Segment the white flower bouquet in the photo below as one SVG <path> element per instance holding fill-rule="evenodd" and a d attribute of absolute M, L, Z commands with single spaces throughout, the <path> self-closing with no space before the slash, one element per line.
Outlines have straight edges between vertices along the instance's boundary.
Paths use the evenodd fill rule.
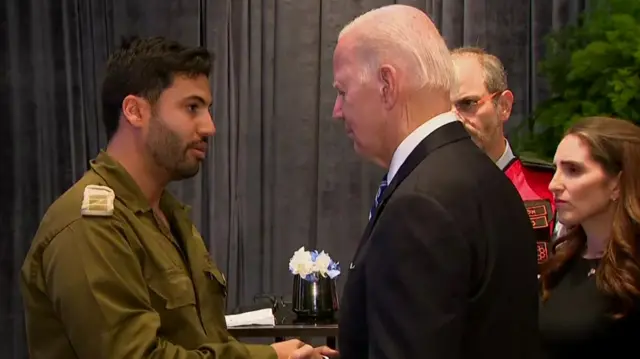
<path fill-rule="evenodd" d="M 323 251 L 319 253 L 317 250 L 311 251 L 306 251 L 304 245 L 294 253 L 289 262 L 289 270 L 294 275 L 298 275 L 303 279 L 312 282 L 316 282 L 321 277 L 328 277 L 332 280 L 340 274 L 340 270 L 339 263 L 333 261 L 329 255 Z"/>

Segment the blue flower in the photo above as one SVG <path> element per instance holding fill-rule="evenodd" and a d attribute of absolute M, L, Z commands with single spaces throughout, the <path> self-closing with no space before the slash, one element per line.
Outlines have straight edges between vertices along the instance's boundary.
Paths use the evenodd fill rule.
<path fill-rule="evenodd" d="M 318 277 L 316 273 L 311 273 L 313 274 L 308 274 L 308 275 L 302 278 L 303 279 L 310 282 L 317 282 L 319 278 Z"/>
<path fill-rule="evenodd" d="M 327 275 L 332 279 L 336 277 L 340 274 L 340 268 L 339 263 L 338 263 L 331 261 L 328 268 Z"/>

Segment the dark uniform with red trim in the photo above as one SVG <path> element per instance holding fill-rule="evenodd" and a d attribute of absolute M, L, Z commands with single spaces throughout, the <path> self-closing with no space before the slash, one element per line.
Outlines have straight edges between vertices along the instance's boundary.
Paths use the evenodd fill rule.
<path fill-rule="evenodd" d="M 550 164 L 545 162 L 534 160 L 527 160 L 516 157 L 514 157 L 504 169 L 505 173 L 515 186 L 520 194 L 524 202 L 530 217 L 532 225 L 536 233 L 536 237 L 538 249 L 538 261 L 539 263 L 547 259 L 549 252 L 549 248 L 555 225 L 555 206 L 553 195 L 548 188 L 556 169 Z"/>

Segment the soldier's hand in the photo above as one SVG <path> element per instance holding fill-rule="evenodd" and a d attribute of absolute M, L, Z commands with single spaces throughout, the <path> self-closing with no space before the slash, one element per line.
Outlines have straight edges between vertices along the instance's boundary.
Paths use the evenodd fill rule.
<path fill-rule="evenodd" d="M 325 346 L 314 348 L 309 345 L 304 345 L 295 351 L 290 357 L 290 359 L 312 359 L 335 358 L 339 358 L 338 352 Z"/>
<path fill-rule="evenodd" d="M 271 346 L 276 352 L 279 359 L 289 359 L 294 352 L 305 345 L 303 342 L 297 339 L 293 339 L 285 341 L 271 344 Z"/>

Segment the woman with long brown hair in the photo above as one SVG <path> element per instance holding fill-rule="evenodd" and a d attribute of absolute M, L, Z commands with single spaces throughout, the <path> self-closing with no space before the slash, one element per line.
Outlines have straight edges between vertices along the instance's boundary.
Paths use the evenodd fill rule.
<path fill-rule="evenodd" d="M 640 128 L 628 121 L 603 117 L 594 117 L 581 120 L 569 129 L 556 150 L 554 161 L 557 168 L 549 187 L 556 200 L 558 220 L 567 227 L 567 233 L 556 242 L 554 254 L 541 266 L 540 326 L 543 350 L 548 358 L 583 358 L 610 355 L 630 349 L 637 353 L 639 345 L 635 341 L 640 339 Z"/>

